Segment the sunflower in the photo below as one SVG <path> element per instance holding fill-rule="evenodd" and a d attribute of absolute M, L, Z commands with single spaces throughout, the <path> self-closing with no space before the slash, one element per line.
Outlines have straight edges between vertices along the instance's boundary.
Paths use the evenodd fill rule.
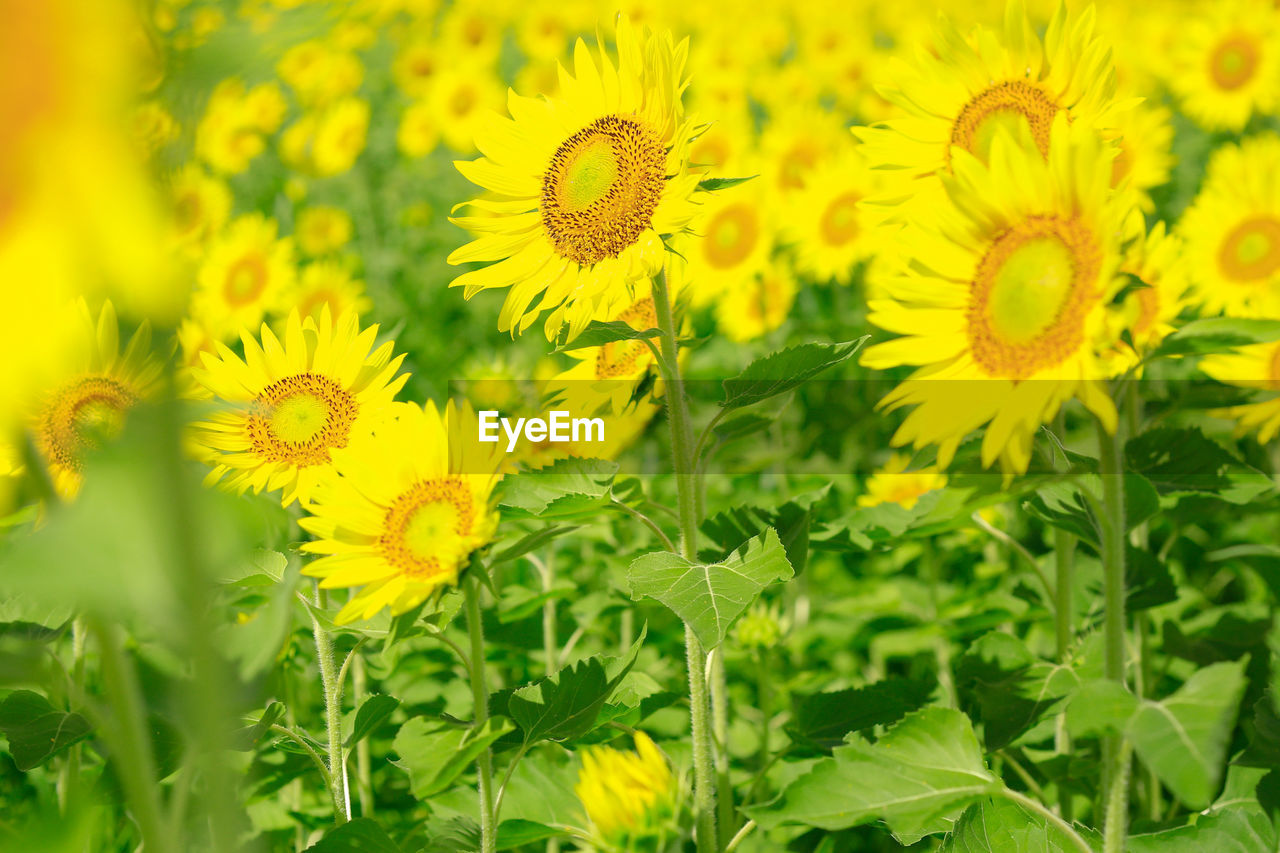
<path fill-rule="evenodd" d="M 349 445 L 333 452 L 333 465 L 326 467 L 307 517 L 300 520 L 301 526 L 316 538 L 302 547 L 303 551 L 324 555 L 304 568 L 305 575 L 321 578 L 321 588 L 364 587 L 339 611 L 337 624 L 369 618 L 388 606 L 394 616 L 414 607 L 443 586 L 456 583 L 469 554 L 492 539 L 498 520 L 491 501 L 500 456 L 471 450 L 483 446 L 459 437 L 477 435 L 476 418 L 469 406 L 456 407 L 451 401 L 443 416 L 430 400 L 424 409 L 410 403 L 396 403 L 370 428 L 353 431 Z"/>
<path fill-rule="evenodd" d="M 283 343 L 264 323 L 259 340 L 243 332 L 244 360 L 220 343 L 215 356 L 202 355 L 203 367 L 192 369 L 192 377 L 203 391 L 225 407 L 193 427 L 192 442 L 198 454 L 213 466 L 208 482 L 224 481 L 237 492 L 281 489 L 285 506 L 299 500 L 305 507 L 334 450 L 342 448 L 388 407 L 408 376 L 395 376 L 405 356 L 393 356 L 394 343 L 388 342 L 374 349 L 378 326 L 360 329 L 355 315 L 348 313 L 335 321 L 326 307 L 318 320 L 291 314 L 285 325 Z"/>
<path fill-rule="evenodd" d="M 932 52 L 919 48 L 911 64 L 895 58 L 888 64 L 888 83 L 880 88 L 881 94 L 908 114 L 855 132 L 864 141 L 867 158 L 873 166 L 907 170 L 905 174 L 924 175 L 948 171 L 957 148 L 984 160 L 1000 128 L 1027 127 L 1042 155 L 1047 155 L 1055 117 L 1063 112 L 1074 121 L 1096 128 L 1106 127 L 1115 108 L 1115 77 L 1109 50 L 1095 34 L 1095 16 L 1092 6 L 1077 16 L 1059 4 L 1042 39 L 1036 35 L 1020 0 L 1010 0 L 1000 34 L 979 26 L 967 37 L 948 20 L 940 20 Z"/>
<path fill-rule="evenodd" d="M 797 281 L 794 273 L 786 263 L 773 260 L 754 276 L 726 290 L 715 303 L 715 314 L 718 331 L 731 341 L 743 343 L 757 339 L 781 326 L 790 313 L 797 291 Z"/>
<path fill-rule="evenodd" d="M 1241 131 L 1253 114 L 1274 112 L 1280 102 L 1280 11 L 1271 0 L 1222 0 L 1196 6 L 1194 14 L 1181 20 L 1172 52 L 1175 65 L 1170 82 L 1186 114 L 1208 128 Z"/>
<path fill-rule="evenodd" d="M 280 76 L 292 89 L 300 104 L 309 108 L 321 107 L 357 92 L 363 80 L 364 67 L 354 54 L 313 38 L 298 44 L 288 50 L 277 64 L 277 70 Z"/>
<path fill-rule="evenodd" d="M 1241 387 L 1275 392 L 1280 390 L 1280 343 L 1265 343 L 1242 347 L 1233 352 L 1210 355 L 1201 360 L 1200 367 L 1209 376 L 1223 383 Z M 1241 433 L 1257 430 L 1259 443 L 1270 443 L 1280 431 L 1280 394 L 1262 401 L 1216 410 L 1214 414 L 1236 420 Z"/>
<path fill-rule="evenodd" d="M 1172 112 L 1165 107 L 1144 102 L 1117 113 L 1113 133 L 1119 151 L 1113 165 L 1113 186 L 1119 186 L 1125 181 L 1140 194 L 1139 200 L 1143 210 L 1149 212 L 1155 208 L 1148 192 L 1168 182 L 1175 158 L 1172 152 L 1173 135 Z"/>
<path fill-rule="evenodd" d="M 1140 235 L 1127 247 L 1119 271 L 1131 276 L 1142 285 L 1127 294 L 1120 308 L 1122 327 L 1127 330 L 1134 345 L 1140 352 L 1154 349 L 1174 328 L 1173 322 L 1190 303 L 1188 296 L 1189 282 L 1187 278 L 1181 238 L 1168 232 L 1164 221 L 1158 222 L 1147 232 L 1143 226 L 1143 217 L 1139 214 L 1133 217 Z"/>
<path fill-rule="evenodd" d="M 947 477 L 935 467 L 929 466 L 911 471 L 907 470 L 910 460 L 906 454 L 895 453 L 884 466 L 874 472 L 865 483 L 866 492 L 857 499 L 858 506 L 871 507 L 886 503 L 894 503 L 906 509 L 912 509 L 920 498 L 928 493 L 946 487 Z"/>
<path fill-rule="evenodd" d="M 1186 253 L 1192 281 L 1208 312 L 1247 317 L 1280 317 L 1280 171 L 1280 135 L 1268 133 L 1223 146 L 1211 157 L 1202 188 L 1180 221 L 1179 230 L 1186 242 Z"/>
<path fill-rule="evenodd" d="M 116 312 L 108 300 L 95 318 L 82 300 L 75 307 L 77 331 L 72 353 L 64 366 L 66 372 L 53 383 L 36 404 L 28 423 L 32 437 L 58 494 L 68 500 L 80 490 L 83 455 L 119 434 L 129 409 L 156 394 L 162 367 L 150 353 L 151 337 L 149 326 L 144 323 L 132 336 L 122 353 L 119 346 L 119 327 Z"/>
<path fill-rule="evenodd" d="M 509 94 L 510 119 L 493 117 L 476 141 L 485 157 L 456 165 L 467 178 L 499 196 L 470 202 L 475 210 L 491 215 L 454 219 L 455 223 L 483 235 L 449 255 L 450 264 L 480 262 L 487 265 L 459 276 L 451 285 L 463 287 L 468 297 L 488 288 L 511 287 L 499 319 L 499 330 L 523 333 L 543 311 L 550 311 L 544 330 L 552 338 L 566 323 L 573 338 L 585 327 L 603 302 L 612 301 L 627 281 L 657 273 L 665 254 L 661 237 L 682 231 L 696 210 L 690 200 L 700 178 L 688 170 L 687 147 L 692 133 L 681 104 L 687 43 L 675 44 L 670 34 L 638 33 L 624 16 L 617 28 L 618 60 L 616 66 L 601 46 L 598 67 L 583 41 L 576 42 L 573 74 L 562 72 L 559 98 L 538 100 Z"/>
<path fill-rule="evenodd" d="M 282 296 L 294 286 L 295 274 L 292 241 L 288 238 L 278 239 L 276 222 L 257 213 L 242 216 L 233 221 L 224 233 L 214 240 L 200 268 L 192 308 L 195 317 L 222 340 L 234 338 L 242 329 L 256 327 L 268 312 L 276 308 Z"/>
<path fill-rule="evenodd" d="M 350 215 L 343 209 L 327 205 L 313 205 L 306 208 L 298 214 L 295 224 L 294 237 L 300 250 L 307 256 L 318 257 L 326 255 L 343 247 L 352 239 L 353 225 Z"/>
<path fill-rule="evenodd" d="M 883 408 L 915 407 L 893 437 L 894 446 L 939 444 L 939 466 L 945 469 L 963 437 L 987 424 L 981 453 L 984 467 L 999 458 L 1006 474 L 1027 469 L 1034 433 L 1074 396 L 1113 430 L 1116 410 L 1099 382 L 1110 370 L 1098 352 L 1108 350 L 1106 306 L 1123 281 L 1116 275 L 1123 222 L 1133 208 L 1132 196 L 1115 194 L 1110 187 L 1113 153 L 1091 128 L 1060 113 L 1052 126 L 1047 160 L 1027 127 L 1016 136 L 1004 130 L 992 140 L 987 163 L 957 148 L 950 175 L 942 176 L 936 204 L 921 205 L 900 236 L 911 262 L 902 275 L 883 283 L 884 298 L 871 300 L 869 319 L 875 325 L 903 336 L 868 349 L 862 363 L 877 369 L 915 364 L 919 369 L 880 402 Z"/>
<path fill-rule="evenodd" d="M 173 177 L 170 191 L 173 202 L 173 220 L 176 239 L 181 248 L 197 252 L 216 234 L 221 230 L 227 219 L 232 205 L 232 195 L 225 182 L 217 178 L 209 176 L 197 165 L 192 164 L 185 167 Z"/>
<path fill-rule="evenodd" d="M 416 36 L 405 43 L 399 48 L 392 66 L 392 75 L 398 87 L 409 97 L 415 99 L 425 99 L 431 92 L 436 76 L 448 64 L 440 48 L 430 39 L 420 36 Z"/>
<path fill-rule="evenodd" d="M 765 162 L 764 182 L 774 191 L 783 196 L 805 187 L 820 168 L 829 162 L 848 146 L 848 122 L 843 122 L 830 111 L 792 97 L 780 100 L 771 113 L 770 120 L 761 137 L 761 152 Z"/>
<path fill-rule="evenodd" d="M 629 400 L 636 385 L 657 362 L 650 344 L 657 346 L 656 336 L 647 343 L 643 340 L 619 340 L 592 347 L 570 350 L 566 353 L 578 362 L 549 382 L 549 387 L 567 389 L 568 397 L 575 402 L 574 409 L 583 414 L 594 414 L 601 399 L 612 400 L 612 412 L 621 412 Z M 593 318 L 607 322 L 623 322 L 639 332 L 658 328 L 658 319 L 649 281 L 635 282 L 635 289 L 628 299 L 612 309 L 603 310 Z"/>
<path fill-rule="evenodd" d="M 397 133 L 397 146 L 401 153 L 410 158 L 418 158 L 423 157 L 435 150 L 439 143 L 440 131 L 431 105 L 423 100 L 409 104 L 403 111 Z"/>
<path fill-rule="evenodd" d="M 318 320 L 324 308 L 328 308 L 332 316 L 339 317 L 347 313 L 364 314 L 373 307 L 365 293 L 364 282 L 353 277 L 344 264 L 336 260 L 324 260 L 308 264 L 302 271 L 296 287 L 284 299 L 286 315 L 295 310 L 304 320 L 309 317 Z"/>
<path fill-rule="evenodd" d="M 778 205 L 769 200 L 765 184 L 757 180 L 729 192 L 713 194 L 692 227 L 701 239 L 682 242 L 693 305 L 700 306 L 711 304 L 732 290 L 743 286 L 764 269 L 772 255 L 777 233 L 773 215 Z"/>
<path fill-rule="evenodd" d="M 795 263 L 798 271 L 821 282 L 832 281 L 847 285 L 857 264 L 872 257 L 877 246 L 876 231 L 859 202 L 879 192 L 879 182 L 858 152 L 853 151 L 820 169 L 803 189 L 792 195 L 783 229 L 784 238 L 795 246 Z"/>
<path fill-rule="evenodd" d="M 677 787 L 675 778 L 666 759 L 647 735 L 638 731 L 634 734 L 635 752 L 626 752 L 607 746 L 590 747 L 584 751 L 575 791 L 595 832 L 606 842 L 629 836 L 645 835 L 647 828 L 661 820 L 664 812 L 673 806 Z"/>
<path fill-rule="evenodd" d="M 426 101 L 432 121 L 446 144 L 456 152 L 469 155 L 475 152 L 477 134 L 483 131 L 485 122 L 501 104 L 502 87 L 492 73 L 464 66 L 443 71 L 433 81 L 432 89 Z"/>

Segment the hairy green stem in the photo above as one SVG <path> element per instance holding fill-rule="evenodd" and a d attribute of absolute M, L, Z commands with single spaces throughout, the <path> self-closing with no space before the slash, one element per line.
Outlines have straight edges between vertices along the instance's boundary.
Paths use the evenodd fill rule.
<path fill-rule="evenodd" d="M 728 747 L 729 712 L 727 679 L 723 656 L 721 648 L 711 656 L 711 672 L 710 685 L 714 749 L 714 761 L 716 768 L 718 800 L 718 813 L 717 817 L 718 837 L 717 842 L 721 850 L 727 844 L 735 823 L 733 793 L 730 779 Z"/>
<path fill-rule="evenodd" d="M 1125 685 L 1125 643 L 1126 639 L 1125 590 L 1126 523 L 1121 436 L 1099 425 L 1100 471 L 1102 485 L 1101 522 L 1104 599 L 1104 674 L 1109 679 Z M 1106 798 L 1104 833 L 1104 853 L 1118 853 L 1124 849 L 1128 806 L 1128 774 L 1129 754 L 1121 735 L 1110 735 L 1103 742 L 1103 788 Z"/>
<path fill-rule="evenodd" d="M 556 600 L 548 599 L 543 605 L 542 622 L 545 675 L 550 676 L 556 672 L 558 659 L 557 638 L 557 625 Z M 555 582 L 554 549 L 549 548 L 546 559 L 542 567 L 542 585 L 544 593 L 550 594 Z"/>
<path fill-rule="evenodd" d="M 465 582 L 466 617 L 470 640 L 470 678 L 474 703 L 474 727 L 477 732 L 488 722 L 488 690 L 486 682 L 486 673 L 483 628 L 480 604 L 480 582 L 473 574 L 469 574 Z M 477 766 L 481 844 L 479 853 L 495 853 L 497 839 L 494 809 L 492 751 L 487 748 L 477 757 Z"/>
<path fill-rule="evenodd" d="M 361 817 L 371 817 L 374 813 L 375 808 L 372 785 L 372 770 L 370 745 L 367 738 L 359 741 L 356 745 L 356 785 Z M 358 649 L 353 652 L 351 661 L 353 701 L 353 707 L 359 708 L 362 700 L 367 694 L 367 678 L 365 662 Z"/>
<path fill-rule="evenodd" d="M 697 560 L 697 485 L 692 453 L 693 447 L 688 400 L 679 365 L 675 317 L 664 272 L 653 281 L 653 297 L 660 331 L 661 365 L 666 383 L 666 397 L 671 434 L 672 454 L 678 493 L 678 511 L 683 556 L 689 560 Z M 694 808 L 697 831 L 696 840 L 698 853 L 710 853 L 721 850 L 716 830 L 717 814 L 716 780 L 713 772 L 709 701 L 706 674 L 706 655 L 701 642 L 687 623 L 685 631 L 693 748 L 694 782 Z"/>
<path fill-rule="evenodd" d="M 146 730 L 146 713 L 135 670 L 124 653 L 115 627 L 95 621 L 90 628 L 100 648 L 103 686 L 114 717 L 114 724 L 107 735 L 116 769 L 142 840 L 142 848 L 147 851 L 178 850 L 168 822 L 164 817 L 156 776 L 156 768 L 151 741 Z"/>
<path fill-rule="evenodd" d="M 350 816 L 345 763 L 341 733 L 341 709 L 342 685 L 338 676 L 332 639 L 313 613 L 312 626 L 324 697 L 324 708 L 327 737 L 327 765 L 329 773 L 329 788 L 334 810 L 335 825 L 341 825 L 347 822 Z"/>

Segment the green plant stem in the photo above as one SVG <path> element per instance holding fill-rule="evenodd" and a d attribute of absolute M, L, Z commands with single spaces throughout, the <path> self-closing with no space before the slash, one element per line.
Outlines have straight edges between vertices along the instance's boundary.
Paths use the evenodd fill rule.
<path fill-rule="evenodd" d="M 548 599 L 543 606 L 542 621 L 544 661 L 545 674 L 549 676 L 555 673 L 557 669 L 558 654 L 557 645 L 557 624 L 556 603 L 555 599 Z M 542 584 L 544 593 L 550 593 L 554 585 L 555 578 L 554 553 L 553 549 L 548 549 L 547 557 L 542 567 Z"/>
<path fill-rule="evenodd" d="M 470 638 L 470 678 L 474 703 L 474 727 L 478 732 L 488 721 L 488 698 L 482 617 L 480 606 L 480 581 L 472 574 L 468 574 L 465 583 L 466 619 Z M 480 853 L 495 853 L 497 841 L 494 808 L 492 750 L 487 748 L 477 757 L 477 767 L 481 842 Z"/>
<path fill-rule="evenodd" d="M 757 673 L 757 705 L 761 715 L 758 755 L 758 768 L 761 773 L 770 765 L 770 746 L 772 693 L 770 680 L 769 649 L 758 649 L 755 655 Z"/>
<path fill-rule="evenodd" d="M 692 453 L 693 449 L 688 400 L 679 365 L 675 317 L 664 272 L 653 281 L 653 295 L 660 332 L 661 367 L 664 375 L 673 460 L 678 492 L 678 515 L 680 523 L 682 552 L 686 560 L 697 560 L 697 486 Z M 695 632 L 687 623 L 685 629 L 693 750 L 694 782 L 694 809 L 697 831 L 696 840 L 698 853 L 710 853 L 721 850 L 716 829 L 717 808 L 716 783 L 713 772 L 710 715 L 706 674 L 706 654 Z"/>
<path fill-rule="evenodd" d="M 327 738 L 327 765 L 329 773 L 329 787 L 334 809 L 334 820 L 336 825 L 342 825 L 350 819 L 345 763 L 341 733 L 341 707 L 342 685 L 338 678 L 337 669 L 332 639 L 313 613 L 312 625 L 324 697 L 324 708 Z"/>
<path fill-rule="evenodd" d="M 1095 853 L 1082 836 L 1067 822 L 1036 800 L 1006 788 L 1001 792 L 1002 796 L 1041 816 L 1067 836 L 1081 853 Z"/>
<path fill-rule="evenodd" d="M 719 835 L 717 841 L 721 850 L 727 844 L 735 823 L 733 795 L 729 771 L 728 739 L 729 717 L 727 677 L 721 648 L 711 656 L 711 677 L 710 682 L 713 734 L 715 750 L 714 759 L 717 777 L 718 808 L 717 825 Z"/>
<path fill-rule="evenodd" d="M 359 741 L 356 745 L 356 785 L 361 817 L 371 817 L 374 813 L 375 808 L 372 785 L 372 771 L 370 745 L 367 738 Z M 367 679 L 365 663 L 363 657 L 358 649 L 353 652 L 351 660 L 353 700 L 353 706 L 359 708 L 362 701 L 367 695 Z"/>
<path fill-rule="evenodd" d="M 147 734 L 145 709 L 133 666 L 124 654 L 116 627 L 95 621 L 90 628 L 99 646 L 101 657 L 101 675 L 106 696 L 113 712 L 114 723 L 107 738 L 112 750 L 113 760 L 142 839 L 142 848 L 147 851 L 163 851 L 180 849 L 163 814 L 151 741 Z"/>
<path fill-rule="evenodd" d="M 1101 515 L 1104 600 L 1104 675 L 1109 679 L 1125 685 L 1125 642 L 1126 638 L 1125 579 L 1126 524 L 1121 436 L 1109 432 L 1099 424 L 1100 470 L 1102 485 Z M 1110 735 L 1103 742 L 1103 788 L 1106 798 L 1104 833 L 1104 853 L 1118 853 L 1123 850 L 1127 819 L 1129 754 L 1120 735 Z"/>
<path fill-rule="evenodd" d="M 72 648 L 71 689 L 68 697 L 68 710 L 74 710 L 84 703 L 85 649 L 85 635 L 86 631 L 83 619 L 77 616 L 73 619 L 71 628 Z M 79 781 L 82 747 L 79 742 L 69 748 L 66 756 L 60 767 L 56 790 L 60 813 L 65 817 L 68 813 L 69 808 L 76 798 L 76 789 Z"/>

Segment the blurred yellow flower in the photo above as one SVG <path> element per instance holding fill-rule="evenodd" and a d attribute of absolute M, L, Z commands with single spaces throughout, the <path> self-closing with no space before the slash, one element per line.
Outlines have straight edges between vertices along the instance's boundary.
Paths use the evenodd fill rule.
<path fill-rule="evenodd" d="M 234 338 L 244 329 L 252 329 L 259 325 L 267 313 L 277 309 L 283 296 L 293 285 L 296 277 L 292 239 L 277 239 L 277 223 L 256 212 L 236 218 L 210 245 L 199 271 L 197 288 L 191 305 L 194 317 L 222 340 Z"/>
<path fill-rule="evenodd" d="M 336 260 L 322 260 L 311 263 L 304 267 L 295 287 L 285 298 L 286 307 L 282 313 L 291 313 L 296 310 L 304 320 L 309 317 L 318 320 L 324 308 L 328 308 L 333 317 L 340 317 L 347 313 L 364 314 L 372 308 L 372 303 L 366 295 L 363 281 L 353 278 L 344 264 Z"/>
<path fill-rule="evenodd" d="M 1242 130 L 1253 114 L 1273 114 L 1280 106 L 1280 8 L 1267 0 L 1219 0 L 1213 3 L 1198 4 L 1179 20 L 1172 51 L 1175 66 L 1170 82 L 1186 114 L 1204 126 L 1213 129 Z"/>
<path fill-rule="evenodd" d="M 1200 363 L 1200 368 L 1209 376 L 1221 382 L 1235 386 L 1275 392 L 1280 390 L 1280 343 L 1267 343 L 1242 347 L 1233 352 L 1206 356 Z M 1256 430 L 1258 442 L 1268 445 L 1280 432 L 1280 395 L 1260 401 L 1218 410 L 1213 414 L 1236 420 L 1241 433 Z"/>
<path fill-rule="evenodd" d="M 1132 217 L 1139 233 L 1126 250 L 1120 268 L 1121 272 L 1131 275 L 1144 285 L 1130 292 L 1119 309 L 1123 329 L 1127 330 L 1134 345 L 1141 353 L 1153 349 L 1169 334 L 1174 331 L 1174 321 L 1189 303 L 1188 294 L 1189 285 L 1181 238 L 1168 232 L 1164 221 L 1158 222 L 1147 232 L 1143 217 L 1139 214 Z"/>
<path fill-rule="evenodd" d="M 299 103 L 308 108 L 322 107 L 354 93 L 363 82 L 364 68 L 359 59 L 348 51 L 336 48 L 320 40 L 314 39 L 296 45 L 287 51 L 276 66 L 280 77 L 293 91 Z"/>
<path fill-rule="evenodd" d="M 718 299 L 715 306 L 717 330 L 730 340 L 743 343 L 757 339 L 780 327 L 788 316 L 794 303 L 798 287 L 795 275 L 787 263 L 775 261 L 768 264 L 757 274 L 725 290 Z"/>
<path fill-rule="evenodd" d="M 402 114 L 397 134 L 397 147 L 405 155 L 412 158 L 422 157 L 434 151 L 439 143 L 440 133 L 435 113 L 431 105 L 424 101 L 417 101 L 406 107 Z"/>
<path fill-rule="evenodd" d="M 850 283 L 856 265 L 871 258 L 882 241 L 872 220 L 860 207 L 861 201 L 879 192 L 880 182 L 856 150 L 851 150 L 815 171 L 813 180 L 790 197 L 783 232 L 786 241 L 794 247 L 795 264 L 798 271 L 820 282 L 834 281 L 844 285 Z"/>
<path fill-rule="evenodd" d="M 933 466 L 908 471 L 909 456 L 896 452 L 885 465 L 874 472 L 865 483 L 866 493 L 859 496 L 857 502 L 860 507 L 871 507 L 886 503 L 894 503 L 906 509 L 912 509 L 924 494 L 946 487 L 947 477 Z"/>
<path fill-rule="evenodd" d="M 171 178 L 170 192 L 173 203 L 175 236 L 180 247 L 192 251 L 201 250 L 215 234 L 219 233 L 226 222 L 232 205 L 232 195 L 225 182 L 220 179 L 207 175 L 199 165 L 189 164 Z"/>
<path fill-rule="evenodd" d="M 344 247 L 351 240 L 353 229 L 352 221 L 348 213 L 341 208 L 329 205 L 310 205 L 298 214 L 295 224 L 294 238 L 303 254 L 312 257 L 324 256 Z"/>
<path fill-rule="evenodd" d="M 575 791 L 596 834 L 605 841 L 615 841 L 625 836 L 639 836 L 662 819 L 664 811 L 673 805 L 676 785 L 667 761 L 650 738 L 641 731 L 634 734 L 635 752 L 625 752 L 606 746 L 589 747 L 583 751 Z"/>
<path fill-rule="evenodd" d="M 76 330 L 65 372 L 44 393 L 30 416 L 29 429 L 58 495 L 71 499 L 80 488 L 83 455 L 117 436 L 131 407 L 155 394 L 162 368 L 160 362 L 152 356 L 150 326 L 144 322 L 129 340 L 122 353 L 119 344 L 119 326 L 115 310 L 108 300 L 95 317 L 82 300 L 75 306 Z"/>
<path fill-rule="evenodd" d="M 321 588 L 362 587 L 335 617 L 338 625 L 371 617 L 387 606 L 395 616 L 412 608 L 446 585 L 455 584 L 471 552 L 489 543 L 498 522 L 491 498 L 500 457 L 492 453 L 471 453 L 478 425 L 469 404 L 458 408 L 451 401 L 442 415 L 430 400 L 424 408 L 408 403 L 395 403 L 372 426 L 353 432 L 346 449 L 337 449 L 316 490 L 310 516 L 300 520 L 300 525 L 317 539 L 302 546 L 305 552 L 324 555 L 304 568 L 304 574 L 321 579 Z"/>
<path fill-rule="evenodd" d="M 271 83 L 262 84 L 247 92 L 242 81 L 233 78 L 221 82 L 211 94 L 204 113 L 196 128 L 196 154 L 216 171 L 226 174 L 237 174 L 246 170 L 250 162 L 265 150 L 264 134 L 274 133 L 283 119 L 284 106 L 277 87 Z"/>
<path fill-rule="evenodd" d="M 1185 241 L 1187 262 L 1196 294 L 1209 313 L 1225 313 L 1232 316 L 1280 318 L 1280 169 L 1280 134 L 1266 133 L 1222 146 L 1211 157 L 1199 194 L 1183 215 L 1177 229 Z"/>
<path fill-rule="evenodd" d="M 476 140 L 485 157 L 456 165 L 468 179 L 498 196 L 470 201 L 471 208 L 490 215 L 459 217 L 452 221 L 482 236 L 449 255 L 449 264 L 478 263 L 486 264 L 453 280 L 469 297 L 488 288 L 511 288 L 499 318 L 499 330 L 523 333 L 544 311 L 550 311 L 544 329 L 551 338 L 567 323 L 570 337 L 576 337 L 604 303 L 615 301 L 628 280 L 650 276 L 659 270 L 666 252 L 660 238 L 683 230 L 695 211 L 689 200 L 699 181 L 687 168 L 687 147 L 691 132 L 681 104 L 687 46 L 675 44 L 670 34 L 638 33 L 624 16 L 617 26 L 618 64 L 601 48 L 598 65 L 582 40 L 575 47 L 574 75 L 562 74 L 560 95 L 554 99 L 525 98 L 511 93 L 507 100 L 512 119 L 492 117 Z"/>
<path fill-rule="evenodd" d="M 436 77 L 447 64 L 440 55 L 441 49 L 431 40 L 420 35 L 404 43 L 398 50 L 392 66 L 393 79 L 404 94 L 413 99 L 425 100 L 431 93 Z"/>
<path fill-rule="evenodd" d="M 216 357 L 205 354 L 190 374 L 205 396 L 212 396 L 222 407 L 192 427 L 191 443 L 195 454 L 212 466 L 207 482 L 222 482 L 239 493 L 281 490 L 284 506 L 298 501 L 305 507 L 331 459 L 331 453 L 346 446 L 353 437 L 365 433 L 389 405 L 409 376 L 396 375 L 404 356 L 393 356 L 394 342 L 387 342 L 374 349 L 378 326 L 360 329 L 354 313 L 336 319 L 325 309 L 317 320 L 293 313 L 285 323 L 283 342 L 264 324 L 257 340 L 247 330 L 242 336 L 244 359 L 219 343 Z"/>
<path fill-rule="evenodd" d="M 694 305 L 700 306 L 712 303 L 723 295 L 753 279 L 768 263 L 774 249 L 777 230 L 775 220 L 779 205 L 763 180 L 756 179 L 744 184 L 710 194 L 691 229 L 701 238 L 682 244 L 687 262 L 691 298 Z"/>
<path fill-rule="evenodd" d="M 318 111 L 305 114 L 288 127 L 281 138 L 281 155 L 287 164 L 305 174 L 318 177 L 328 177 L 348 171 L 365 148 L 371 111 L 368 102 L 356 97 L 348 97 L 332 103 Z"/>
<path fill-rule="evenodd" d="M 450 148 L 459 153 L 470 154 L 476 150 L 476 138 L 493 111 L 500 108 L 502 87 L 490 72 L 462 67 L 446 69 L 436 76 L 426 101 L 439 133 Z"/>

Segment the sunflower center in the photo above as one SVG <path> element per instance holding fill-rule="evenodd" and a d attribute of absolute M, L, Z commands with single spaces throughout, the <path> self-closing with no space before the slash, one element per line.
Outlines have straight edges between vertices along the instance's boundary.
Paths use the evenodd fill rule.
<path fill-rule="evenodd" d="M 331 449 L 345 447 L 359 408 L 357 400 L 330 377 L 307 372 L 280 379 L 263 390 L 253 403 L 246 421 L 247 433 L 256 453 L 268 461 L 292 464 L 302 467 L 329 462 Z"/>
<path fill-rule="evenodd" d="M 1249 283 L 1265 280 L 1280 270 L 1280 217 L 1259 216 L 1240 223 L 1229 233 L 1220 250 L 1219 261 L 1222 271 L 1227 277 L 1240 282 Z"/>
<path fill-rule="evenodd" d="M 1023 379 L 1042 369 L 1060 364 L 1079 348 L 1084 336 L 1084 322 L 1101 264 L 1100 252 L 1093 234 L 1077 221 L 1048 217 L 1032 217 L 1003 232 L 986 252 L 975 272 L 967 316 L 970 347 L 977 364 L 990 376 Z"/>
<path fill-rule="evenodd" d="M 751 205 L 739 202 L 722 208 L 709 221 L 703 243 L 703 249 L 706 259 L 711 266 L 722 269 L 731 268 L 741 263 L 751 254 L 759 239 L 759 227 L 756 209 Z"/>
<path fill-rule="evenodd" d="M 176 200 L 174 213 L 179 233 L 188 234 L 195 230 L 201 223 L 202 213 L 202 207 L 199 196 L 196 192 L 186 192 Z"/>
<path fill-rule="evenodd" d="M 803 140 L 794 145 L 785 152 L 780 159 L 778 167 L 778 186 L 785 190 L 790 190 L 804 187 L 806 177 L 817 163 L 820 153 L 815 143 Z"/>
<path fill-rule="evenodd" d="M 1047 156 L 1051 129 L 1058 107 L 1040 88 L 1021 80 L 1012 80 L 993 85 L 970 100 L 961 111 L 952 128 L 950 145 L 961 147 L 985 162 L 992 142 L 1001 129 L 1017 130 L 1024 124 L 1030 128 L 1035 143 L 1043 155 Z M 950 164 L 950 147 L 945 158 Z"/>
<path fill-rule="evenodd" d="M 97 448 L 116 436 L 122 429 L 126 412 L 138 401 L 135 393 L 121 382 L 106 376 L 87 376 L 66 384 L 56 391 L 46 405 L 39 419 L 37 433 L 38 442 L 49 462 L 71 470 L 80 470 L 83 452 Z"/>
<path fill-rule="evenodd" d="M 599 349 L 596 361 L 596 376 L 600 379 L 608 379 L 635 373 L 637 362 L 650 351 L 643 341 L 634 341 L 616 341 L 603 344 Z M 633 328 L 641 331 L 657 327 L 656 309 L 652 299 L 647 297 L 638 301 L 618 316 L 617 320 L 625 322 Z"/>
<path fill-rule="evenodd" d="M 857 205 L 860 197 L 855 193 L 847 192 L 837 197 L 825 208 L 820 223 L 820 231 L 825 241 L 831 246 L 842 246 L 854 240 L 859 232 Z"/>
<path fill-rule="evenodd" d="M 423 579 L 434 579 L 454 570 L 458 561 L 467 551 L 467 538 L 471 533 L 475 518 L 474 502 L 468 484 L 459 477 L 445 477 L 419 481 L 397 497 L 388 508 L 379 542 L 384 558 L 407 576 Z"/>
<path fill-rule="evenodd" d="M 543 180 L 541 203 L 543 223 L 558 254 L 585 267 L 618 255 L 635 243 L 650 226 L 665 183 L 666 153 L 657 135 L 634 118 L 611 114 L 601 118 L 569 137 L 555 152 Z"/>
<path fill-rule="evenodd" d="M 1132 327 L 1132 333 L 1139 336 L 1152 328 L 1159 313 L 1160 304 L 1159 293 L 1156 287 L 1152 286 L 1137 289 L 1135 296 L 1137 301 L 1138 313 Z"/>
<path fill-rule="evenodd" d="M 1217 86 L 1225 90 L 1235 90 L 1247 84 L 1255 74 L 1259 60 L 1259 51 L 1255 40 L 1244 34 L 1236 34 L 1223 39 L 1216 47 L 1210 57 L 1210 73 Z"/>
<path fill-rule="evenodd" d="M 266 287 L 268 276 L 264 259 L 259 254 L 252 254 L 236 260 L 227 271 L 224 287 L 224 297 L 229 304 L 235 306 L 250 304 L 258 298 Z"/>

